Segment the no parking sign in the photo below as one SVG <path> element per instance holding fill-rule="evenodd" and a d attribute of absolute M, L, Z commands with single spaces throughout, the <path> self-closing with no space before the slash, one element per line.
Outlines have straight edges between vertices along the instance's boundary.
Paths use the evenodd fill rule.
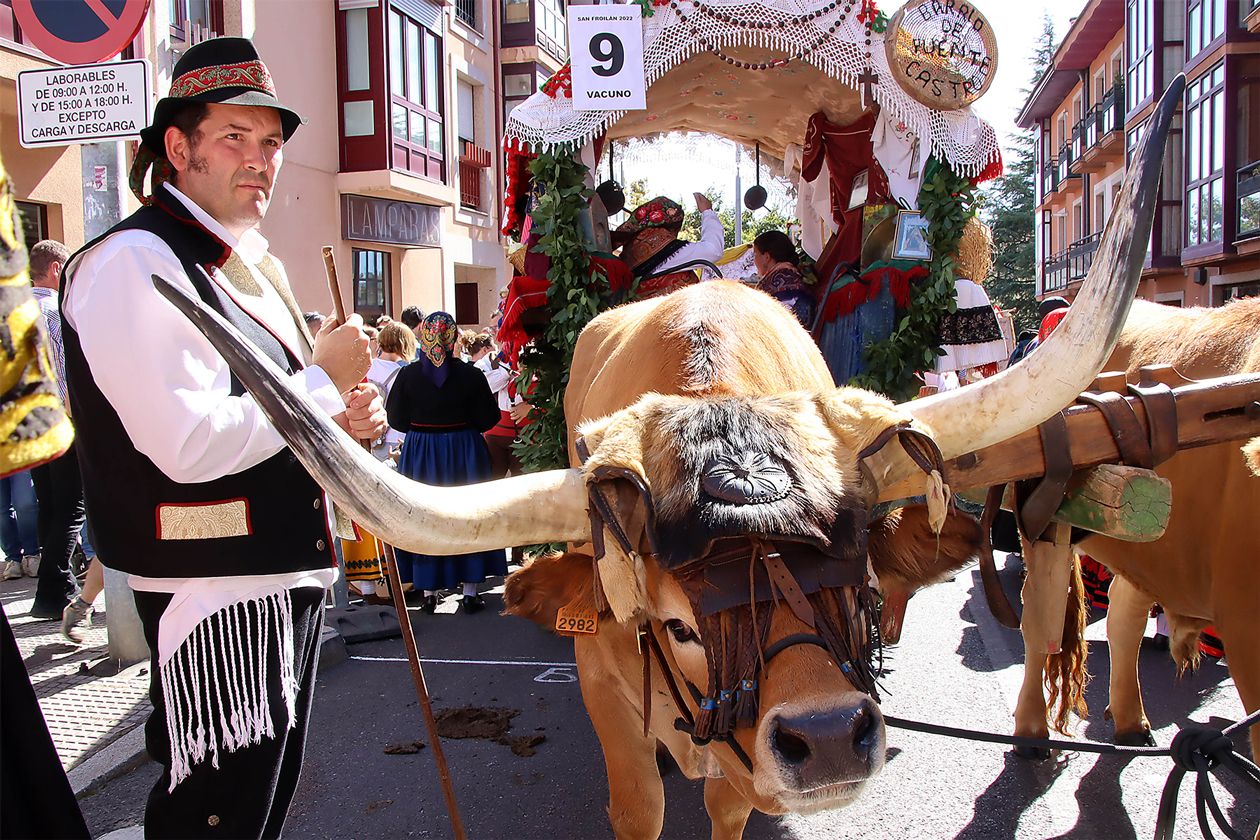
<path fill-rule="evenodd" d="M 12 8 L 24 35 L 40 50 L 56 60 L 73 65 L 90 64 L 115 57 L 131 42 L 145 20 L 150 0 L 12 0 Z"/>
<path fill-rule="evenodd" d="M 642 22 L 639 5 L 570 5 L 568 9 L 568 24 L 572 77 L 572 106 L 574 110 L 640 110 L 646 108 Z"/>

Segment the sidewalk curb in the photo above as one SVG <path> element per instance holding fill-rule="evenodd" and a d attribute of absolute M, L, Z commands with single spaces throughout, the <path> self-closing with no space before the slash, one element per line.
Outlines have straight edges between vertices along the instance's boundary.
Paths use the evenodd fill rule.
<path fill-rule="evenodd" d="M 145 763 L 148 759 L 145 747 L 144 724 L 138 724 L 72 769 L 67 774 L 73 791 L 77 798 L 92 795 L 107 783 Z M 322 627 L 319 660 L 320 671 L 348 661 L 348 652 L 344 641 L 338 633 L 330 627 Z"/>
<path fill-rule="evenodd" d="M 144 724 L 139 724 L 68 772 L 72 789 L 77 798 L 91 795 L 108 782 L 144 763 L 148 759 L 144 742 Z"/>

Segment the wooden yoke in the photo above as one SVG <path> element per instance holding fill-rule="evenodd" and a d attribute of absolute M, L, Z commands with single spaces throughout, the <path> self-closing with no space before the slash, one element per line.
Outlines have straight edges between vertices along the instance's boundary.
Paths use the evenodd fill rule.
<path fill-rule="evenodd" d="M 1178 432 L 1177 449 L 1192 448 L 1260 436 L 1260 375 L 1246 374 L 1193 382 L 1182 380 L 1167 366 L 1143 368 L 1138 387 L 1168 380 L 1186 382 L 1174 388 Z M 1047 467 L 1040 432 L 1035 427 L 1007 441 L 946 461 L 944 480 L 955 491 L 986 487 L 1042 476 Z M 1090 405 L 1072 405 L 1062 413 L 1065 420 L 1073 465 L 1076 470 L 1121 461 L 1121 453 L 1100 410 Z M 921 492 L 922 479 L 914 477 L 882 489 L 879 500 L 888 501 L 911 497 Z M 1144 433 L 1149 433 L 1150 424 L 1142 400 L 1134 394 L 1123 398 L 1130 404 Z M 1104 374 L 1097 383 L 1110 390 L 1121 386 L 1123 374 Z"/>

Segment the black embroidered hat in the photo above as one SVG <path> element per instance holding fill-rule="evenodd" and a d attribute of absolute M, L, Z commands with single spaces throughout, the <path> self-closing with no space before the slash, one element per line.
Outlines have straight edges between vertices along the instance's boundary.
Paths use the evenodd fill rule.
<path fill-rule="evenodd" d="M 159 155 L 164 155 L 164 133 L 178 112 L 192 102 L 271 107 L 278 111 L 282 122 L 284 139 L 288 140 L 303 121 L 302 117 L 278 101 L 272 77 L 250 39 L 235 37 L 220 37 L 201 42 L 189 48 L 175 65 L 170 92 L 156 104 L 152 125 L 141 131 L 142 143 Z"/>

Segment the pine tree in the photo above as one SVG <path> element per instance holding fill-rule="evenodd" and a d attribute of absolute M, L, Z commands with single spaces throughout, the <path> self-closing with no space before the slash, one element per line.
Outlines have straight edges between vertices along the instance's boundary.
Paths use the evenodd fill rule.
<path fill-rule="evenodd" d="M 985 288 L 994 302 L 1014 314 L 1017 328 L 1036 327 L 1035 270 L 1035 215 L 1036 131 L 1015 132 L 1006 151 L 1006 173 L 989 188 L 985 203 L 985 219 L 992 229 L 994 242 L 994 262 L 991 276 Z M 1053 23 L 1046 13 L 1043 17 L 1043 27 L 1032 56 L 1033 70 L 1029 85 L 1022 90 L 1021 108 L 1050 65 L 1056 46 Z"/>

